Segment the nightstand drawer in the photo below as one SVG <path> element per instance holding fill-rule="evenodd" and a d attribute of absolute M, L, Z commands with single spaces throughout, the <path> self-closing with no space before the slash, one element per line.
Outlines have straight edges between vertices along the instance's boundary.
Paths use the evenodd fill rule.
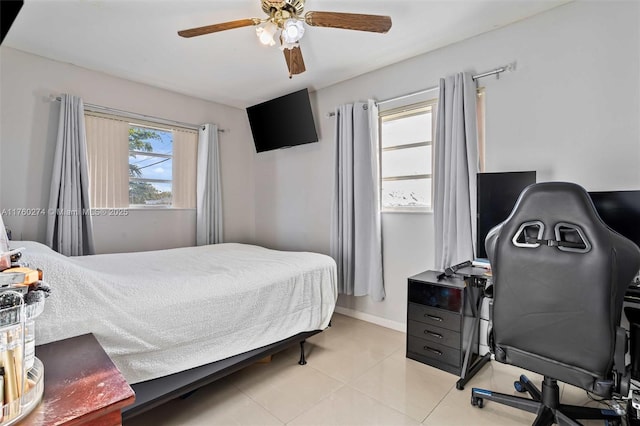
<path fill-rule="evenodd" d="M 410 303 L 408 304 L 408 319 L 432 325 L 454 331 L 459 332 L 461 331 L 461 327 L 462 315 L 457 313 L 436 308 Z"/>
<path fill-rule="evenodd" d="M 408 351 L 431 359 L 457 367 L 460 366 L 461 353 L 460 349 L 456 349 L 415 337 L 410 337 L 408 340 Z"/>
<path fill-rule="evenodd" d="M 461 347 L 461 334 L 458 332 L 411 320 L 408 323 L 408 334 L 417 337 L 453 348 L 459 350 Z"/>

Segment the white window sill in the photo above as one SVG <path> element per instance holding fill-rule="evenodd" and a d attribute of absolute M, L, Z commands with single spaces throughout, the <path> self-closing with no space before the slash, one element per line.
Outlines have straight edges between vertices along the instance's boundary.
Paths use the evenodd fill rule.
<path fill-rule="evenodd" d="M 433 214 L 433 210 L 419 209 L 398 209 L 396 210 L 381 210 L 382 215 L 383 214 L 424 214 L 429 215 Z"/>

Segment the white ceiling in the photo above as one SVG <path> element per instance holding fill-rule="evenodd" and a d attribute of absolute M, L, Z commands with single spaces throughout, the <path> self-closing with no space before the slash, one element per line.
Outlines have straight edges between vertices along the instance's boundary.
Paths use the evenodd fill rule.
<path fill-rule="evenodd" d="M 27 52 L 204 99 L 242 108 L 306 87 L 313 91 L 385 66 L 512 23 L 567 2 L 563 0 L 308 0 L 304 11 L 315 10 L 390 15 L 394 24 L 388 34 L 382 34 L 307 26 L 301 45 L 307 71 L 290 79 L 283 55 L 277 47 L 266 47 L 258 43 L 253 26 L 187 39 L 175 34 L 178 30 L 251 17 L 264 17 L 259 0 L 27 0 L 2 44 Z"/>

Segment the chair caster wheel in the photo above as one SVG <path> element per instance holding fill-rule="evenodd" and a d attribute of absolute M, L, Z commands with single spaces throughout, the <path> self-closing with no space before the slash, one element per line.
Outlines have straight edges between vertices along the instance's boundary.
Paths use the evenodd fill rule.
<path fill-rule="evenodd" d="M 483 398 L 473 397 L 471 399 L 471 404 L 472 406 L 476 406 L 479 408 L 483 408 Z"/>
<path fill-rule="evenodd" d="M 514 387 L 517 392 L 522 392 L 520 393 L 526 392 L 526 388 L 524 387 L 523 383 L 519 381 L 515 381 L 514 383 Z"/>

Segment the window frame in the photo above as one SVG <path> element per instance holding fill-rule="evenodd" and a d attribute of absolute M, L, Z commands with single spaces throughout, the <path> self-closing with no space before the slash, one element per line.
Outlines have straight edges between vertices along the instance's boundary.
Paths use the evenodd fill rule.
<path fill-rule="evenodd" d="M 102 120 L 112 120 L 123 124 L 126 129 L 119 137 L 115 134 L 104 137 L 96 126 L 87 137 L 88 166 L 90 171 L 97 164 L 112 161 L 121 163 L 128 172 L 131 159 L 130 154 L 160 158 L 172 158 L 172 170 L 171 179 L 135 177 L 123 170 L 117 170 L 116 174 L 112 174 L 112 168 L 105 174 L 105 166 L 99 166 L 99 179 L 93 179 L 89 189 L 92 202 L 98 193 L 101 200 L 96 202 L 92 209 L 99 210 L 121 209 L 136 210 L 196 210 L 196 190 L 197 178 L 196 174 L 197 158 L 198 129 L 160 119 L 156 121 L 151 117 L 138 118 L 123 114 L 85 109 L 84 116 Z M 136 150 L 130 150 L 126 134 L 134 127 L 170 133 L 172 142 L 170 153 Z M 167 204 L 130 204 L 130 190 L 132 182 L 171 184 L 171 202 Z M 122 192 L 123 196 L 114 200 L 112 195 L 105 199 L 105 188 L 117 188 L 126 181 L 126 190 L 123 185 L 118 189 L 106 189 L 109 194 Z M 117 146 L 123 144 L 122 152 L 114 152 L 112 148 L 105 151 L 101 148 L 97 150 L 91 146 Z M 180 159 L 178 169 L 193 173 L 185 178 L 181 173 L 176 174 L 176 159 Z M 185 138 L 185 134 L 192 134 L 190 138 Z M 189 191 L 190 195 L 185 195 L 185 190 Z"/>
<path fill-rule="evenodd" d="M 438 101 L 437 97 L 423 101 L 405 105 L 380 112 L 378 115 L 378 126 L 380 138 L 379 149 L 379 184 L 380 204 L 379 208 L 381 213 L 433 213 L 433 175 L 436 116 Z M 425 141 L 402 145 L 389 147 L 383 147 L 382 138 L 382 127 L 384 122 L 406 118 L 427 113 L 431 113 L 431 141 Z M 431 173 L 427 174 L 413 175 L 402 175 L 387 177 L 383 177 L 382 162 L 383 156 L 385 152 L 396 151 L 411 148 L 420 147 L 422 146 L 430 146 L 432 154 L 431 157 Z M 430 179 L 431 185 L 431 198 L 429 206 L 425 207 L 411 207 L 407 206 L 397 207 L 385 206 L 383 202 L 382 185 L 384 181 L 417 180 L 419 179 Z"/>

